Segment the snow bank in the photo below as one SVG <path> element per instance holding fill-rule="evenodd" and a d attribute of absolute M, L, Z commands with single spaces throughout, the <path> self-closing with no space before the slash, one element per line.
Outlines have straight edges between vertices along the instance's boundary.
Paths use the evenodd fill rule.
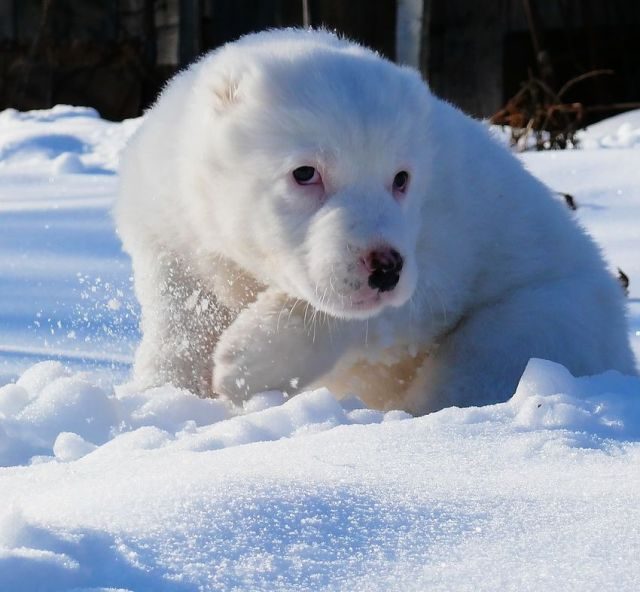
<path fill-rule="evenodd" d="M 379 423 L 410 418 L 402 411 L 381 412 L 368 409 L 355 397 L 338 401 L 325 389 L 307 392 L 288 400 L 279 391 L 255 395 L 240 409 L 224 399 L 203 399 L 169 385 L 142 392 L 132 392 L 123 387 L 110 390 L 93 383 L 88 373 L 72 373 L 59 362 L 42 362 L 29 369 L 16 382 L 0 388 L 0 466 L 77 460 L 109 443 L 110 451 L 122 446 L 165 447 L 178 450 L 205 451 L 313 434 L 343 425 Z M 640 378 L 624 376 L 612 371 L 599 376 L 575 378 L 561 365 L 542 360 L 531 360 L 512 399 L 507 403 L 483 407 L 446 409 L 429 417 L 432 423 L 462 424 L 497 421 L 518 430 L 559 429 L 588 433 L 589 437 L 633 441 L 640 439 Z"/>
<path fill-rule="evenodd" d="M 143 392 L 131 392 L 125 387 L 107 389 L 93 382 L 90 373 L 82 372 L 73 373 L 59 362 L 48 361 L 34 365 L 15 382 L 0 387 L 0 466 L 77 460 L 109 442 L 112 450 L 120 446 L 164 446 L 171 442 L 174 448 L 194 450 L 210 450 L 318 432 L 342 425 L 375 423 L 409 417 L 403 412 L 393 411 L 386 414 L 368 409 L 354 397 L 339 404 L 326 389 L 305 393 L 287 402 L 281 392 L 257 394 L 240 409 L 225 400 L 201 399 L 188 392 L 168 385 Z"/>
<path fill-rule="evenodd" d="M 435 416 L 434 421 L 460 423 L 473 423 L 485 421 L 498 421 L 512 425 L 514 429 L 531 430 L 550 430 L 563 429 L 584 434 L 590 439 L 595 438 L 634 441 L 640 440 L 640 377 L 624 376 L 614 370 L 597 376 L 575 378 L 564 367 L 554 362 L 532 359 L 529 363 L 512 398 L 504 404 L 463 409 L 446 409 Z"/>
<path fill-rule="evenodd" d="M 120 588 L 130 590 L 448 590 L 543 589 L 594 590 L 615 581 L 617 590 L 633 590 L 640 574 L 640 537 L 633 526 L 640 515 L 638 504 L 629 506 L 640 482 L 640 378 L 611 373 L 576 379 L 558 364 L 533 359 L 511 401 L 481 408 L 449 409 L 416 420 L 400 412 L 380 413 L 363 408 L 355 398 L 338 402 L 324 388 L 287 399 L 275 392 L 255 396 L 242 410 L 224 401 L 204 400 L 169 386 L 139 393 L 124 388 L 108 390 L 54 362 L 40 363 L 0 390 L 0 459 L 3 464 L 29 463 L 33 466 L 9 468 L 0 471 L 0 589 L 21 591 Z M 589 562 L 576 568 L 586 551 Z"/>
<path fill-rule="evenodd" d="M 636 148 L 640 147 L 640 109 L 623 113 L 607 119 L 590 126 L 585 130 L 579 133 L 580 147 L 587 149 L 610 148 Z"/>
<path fill-rule="evenodd" d="M 606 119 L 577 132 L 576 137 L 578 141 L 577 149 L 589 149 L 616 148 L 623 149 L 640 147 L 640 109 L 619 114 L 619 115 Z M 508 126 L 489 125 L 489 129 L 493 136 L 500 142 L 510 147 L 512 136 Z M 521 138 L 517 146 L 513 148 L 519 152 L 536 149 L 536 140 L 531 134 L 525 138 Z M 545 140 L 549 138 L 546 132 L 542 135 Z"/>
<path fill-rule="evenodd" d="M 51 109 L 19 112 L 11 108 L 0 112 L 0 170 L 10 170 L 15 173 L 36 174 L 47 173 L 51 175 L 68 174 L 110 174 L 115 172 L 120 153 L 127 139 L 140 123 L 139 119 L 113 123 L 101 119 L 93 108 L 59 105 Z"/>
<path fill-rule="evenodd" d="M 7 382 L 38 360 L 56 358 L 78 367 L 97 366 L 109 368 L 113 375 L 125 375 L 137 335 L 137 305 L 130 287 L 130 264 L 114 231 L 110 210 L 117 183 L 115 172 L 121 148 L 139 124 L 139 119 L 116 123 L 101 120 L 92 108 L 58 106 L 53 109 L 21 113 L 11 109 L 0 112 L 0 277 L 0 384 Z"/>

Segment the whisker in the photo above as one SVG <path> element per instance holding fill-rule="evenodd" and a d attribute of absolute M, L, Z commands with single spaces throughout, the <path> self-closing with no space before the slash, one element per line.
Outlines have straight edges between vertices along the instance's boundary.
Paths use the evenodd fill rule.
<path fill-rule="evenodd" d="M 303 318 L 303 328 L 306 329 L 307 327 L 307 316 L 309 308 L 312 305 L 307 301 L 305 306 Z"/>
<path fill-rule="evenodd" d="M 278 314 L 278 316 L 276 326 L 276 333 L 280 332 L 279 331 L 279 327 L 281 318 L 284 312 L 286 307 L 287 301 L 284 301 Z M 291 310 L 290 310 L 289 315 L 290 317 L 291 311 Z"/>
<path fill-rule="evenodd" d="M 289 323 L 291 318 L 292 313 L 293 315 L 294 310 L 297 306 L 302 300 L 300 298 L 296 298 L 296 299 L 293 305 L 290 309 L 287 319 L 288 324 Z"/>

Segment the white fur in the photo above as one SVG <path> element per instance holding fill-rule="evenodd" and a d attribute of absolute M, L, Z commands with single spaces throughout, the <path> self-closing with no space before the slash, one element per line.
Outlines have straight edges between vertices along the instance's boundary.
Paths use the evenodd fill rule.
<path fill-rule="evenodd" d="M 578 376 L 613 368 L 630 374 L 635 371 L 627 335 L 622 291 L 606 270 L 598 249 L 542 184 L 530 175 L 513 156 L 491 139 L 484 127 L 433 96 L 415 71 L 397 67 L 368 50 L 326 32 L 289 30 L 254 34 L 214 51 L 170 82 L 125 153 L 122 168 L 122 192 L 115 211 L 120 233 L 133 262 L 137 294 L 142 306 L 142 342 L 136 356 L 135 379 L 141 387 L 169 381 L 202 394 L 223 393 L 239 401 L 262 389 L 299 390 L 321 382 L 339 393 L 354 392 L 376 407 L 399 406 L 419 414 L 448 405 L 478 404 L 507 399 L 531 356 L 558 361 Z M 381 295 L 369 290 L 361 258 L 378 244 L 392 245 L 405 259 L 398 287 Z M 325 191 L 296 185 L 291 170 L 303 165 L 316 167 L 324 177 Z M 402 169 L 411 174 L 405 197 L 393 196 L 393 176 Z"/>

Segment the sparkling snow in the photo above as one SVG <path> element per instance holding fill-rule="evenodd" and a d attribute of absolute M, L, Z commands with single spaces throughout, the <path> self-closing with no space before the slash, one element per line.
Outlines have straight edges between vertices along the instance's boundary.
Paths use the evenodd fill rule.
<path fill-rule="evenodd" d="M 108 214 L 116 189 L 117 154 L 139 122 L 108 123 L 86 108 L 61 106 L 45 111 L 0 114 L 0 468 L 0 592 L 129 590 L 136 591 L 247 590 L 519 590 L 638 590 L 640 571 L 640 378 L 611 373 L 574 379 L 561 365 L 532 359 L 511 401 L 481 408 L 449 409 L 418 419 L 398 411 L 383 413 L 365 408 L 355 399 L 338 401 L 324 388 L 288 399 L 278 392 L 259 394 L 240 409 L 220 400 L 203 400 L 170 385 L 140 393 L 126 386 L 126 377 L 137 338 L 137 306 L 132 292 L 128 259 L 122 254 Z M 578 218 L 601 243 L 613 271 L 618 266 L 630 277 L 630 334 L 637 355 L 640 347 L 640 112 L 631 112 L 593 126 L 582 135 L 581 150 L 520 155 L 529 169 L 556 190 L 575 195 Z"/>

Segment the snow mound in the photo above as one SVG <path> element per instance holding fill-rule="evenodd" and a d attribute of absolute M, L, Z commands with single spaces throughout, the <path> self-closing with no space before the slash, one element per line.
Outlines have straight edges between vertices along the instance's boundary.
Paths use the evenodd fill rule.
<path fill-rule="evenodd" d="M 635 111 L 626 112 L 599 122 L 589 127 L 578 135 L 580 142 L 580 146 L 588 149 L 607 148 L 636 148 L 640 147 L 640 109 Z"/>
<path fill-rule="evenodd" d="M 640 377 L 626 376 L 612 370 L 601 375 L 575 378 L 562 365 L 544 360 L 532 359 L 525 370 L 514 395 L 508 402 L 498 405 L 463 409 L 451 408 L 435 414 L 434 420 L 440 422 L 471 423 L 491 421 L 509 422 L 516 430 L 552 430 L 561 429 L 588 434 L 596 438 L 629 441 L 640 441 Z"/>
<path fill-rule="evenodd" d="M 130 120 L 120 123 L 109 122 L 101 119 L 93 108 L 58 105 L 51 109 L 22 112 L 10 109 L 0 112 L 0 171 L 9 171 L 13 173 L 31 174 L 35 171 L 40 174 L 111 174 L 115 172 L 120 152 L 129 137 L 140 123 L 141 119 Z"/>
<path fill-rule="evenodd" d="M 397 411 L 384 413 L 367 409 L 355 397 L 339 403 L 326 389 L 307 392 L 287 401 L 282 393 L 273 392 L 256 395 L 241 409 L 224 400 L 202 399 L 187 391 L 167 386 L 136 392 L 124 387 L 110 389 L 98 385 L 86 371 L 73 373 L 59 362 L 47 361 L 35 365 L 22 374 L 16 382 L 0 387 L 0 466 L 46 462 L 55 460 L 64 462 L 77 460 L 109 443 L 110 450 L 126 451 L 131 448 L 156 448 L 171 444 L 176 449 L 210 450 L 314 433 L 330 429 L 339 425 L 376 423 L 406 418 L 407 414 Z"/>
<path fill-rule="evenodd" d="M 640 377 L 626 376 L 612 370 L 597 376 L 575 378 L 561 365 L 541 360 L 531 360 L 510 403 L 513 410 L 515 425 L 531 429 L 544 428 L 554 429 L 561 428 L 591 433 L 600 437 L 624 440 L 640 440 Z"/>
<path fill-rule="evenodd" d="M 174 450 L 206 451 L 309 435 L 346 425 L 379 423 L 409 418 L 408 414 L 398 411 L 380 412 L 365 408 L 356 397 L 338 401 L 325 389 L 306 392 L 287 400 L 279 391 L 255 395 L 240 409 L 224 399 L 201 399 L 188 392 L 168 385 L 142 392 L 131 391 L 124 387 L 109 390 L 92 382 L 89 373 L 72 373 L 59 362 L 48 361 L 37 364 L 25 372 L 16 382 L 0 388 L 0 466 L 55 461 L 67 462 L 77 460 L 106 446 L 121 453 L 136 449 L 167 447 Z M 531 360 L 512 399 L 506 403 L 484 407 L 446 409 L 428 418 L 433 423 L 463 424 L 496 421 L 509 424 L 516 430 L 562 429 L 586 433 L 601 439 L 640 440 L 640 378 L 624 376 L 612 371 L 599 376 L 576 378 L 560 365 L 542 360 Z"/>
<path fill-rule="evenodd" d="M 633 591 L 640 569 L 634 557 L 640 541 L 633 533 L 639 514 L 629 501 L 639 485 L 640 431 L 640 378 L 611 373 L 575 379 L 561 365 L 532 359 L 511 401 L 497 405 L 463 409 L 452 408 L 417 419 L 395 410 L 384 413 L 367 409 L 355 398 L 338 401 L 324 388 L 286 399 L 280 392 L 260 393 L 239 409 L 222 400 L 201 399 L 168 385 L 141 393 L 126 387 L 106 389 L 85 373 L 72 372 L 56 361 L 34 365 L 15 382 L 0 389 L 0 458 L 3 464 L 29 463 L 33 466 L 0 469 L 0 589 L 29 591 L 96 590 L 388 590 L 603 589 L 615 574 L 616 589 Z M 592 550 L 589 561 L 576 571 L 586 545 Z"/>

